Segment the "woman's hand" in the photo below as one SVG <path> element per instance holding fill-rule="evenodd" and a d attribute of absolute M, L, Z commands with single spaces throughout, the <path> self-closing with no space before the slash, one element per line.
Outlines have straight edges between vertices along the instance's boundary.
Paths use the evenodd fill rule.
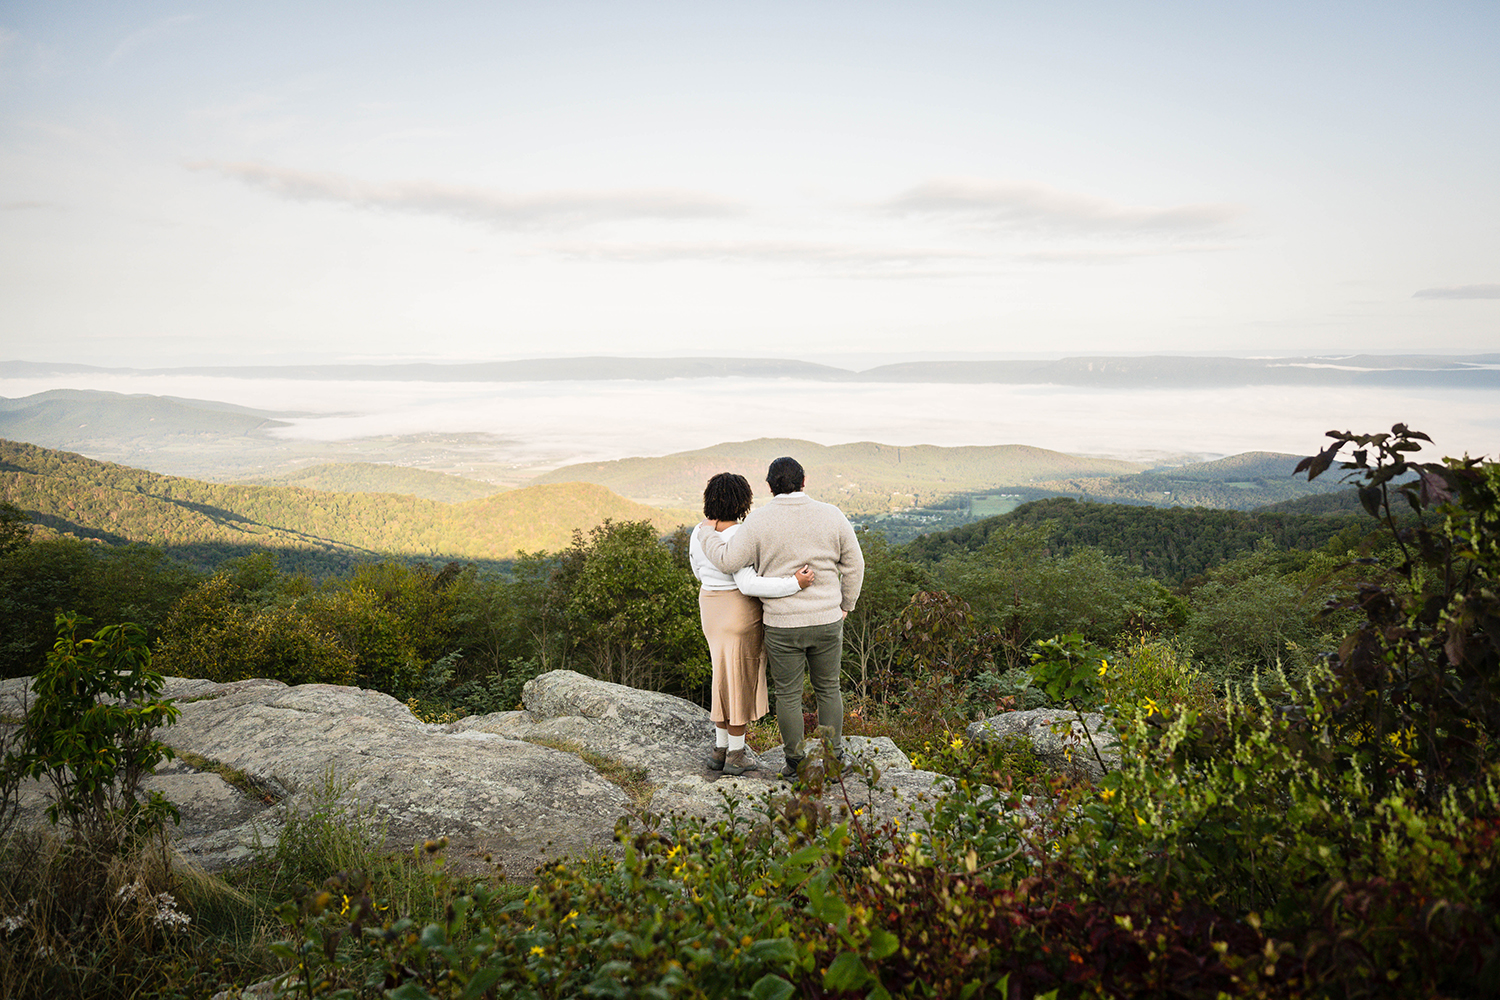
<path fill-rule="evenodd" d="M 815 576 L 815 572 L 807 565 L 798 569 L 794 575 L 801 589 L 805 589 L 813 583 Z"/>

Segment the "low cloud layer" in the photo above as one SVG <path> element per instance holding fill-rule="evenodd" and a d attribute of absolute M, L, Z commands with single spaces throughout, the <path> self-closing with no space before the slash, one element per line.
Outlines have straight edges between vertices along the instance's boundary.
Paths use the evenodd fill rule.
<path fill-rule="evenodd" d="M 1124 205 L 1101 198 L 1069 192 L 1041 184 L 970 179 L 946 179 L 920 184 L 878 206 L 890 214 L 943 218 L 1000 229 L 1079 236 L 1187 236 L 1222 231 L 1242 213 L 1236 205 L 1212 203 L 1157 207 Z"/>
<path fill-rule="evenodd" d="M 601 222 L 638 219 L 690 219 L 726 217 L 740 214 L 740 206 L 726 199 L 695 192 L 670 190 L 566 191 L 519 195 L 482 188 L 423 181 L 376 183 L 333 173 L 300 171 L 256 163 L 229 163 L 208 161 L 185 164 L 189 169 L 214 172 L 287 200 L 333 202 L 361 208 L 417 213 L 485 224 L 499 229 L 522 230 L 575 227 Z"/>
<path fill-rule="evenodd" d="M 1500 283 L 1486 283 L 1456 286 L 1437 287 L 1418 290 L 1411 297 L 1421 299 L 1500 299 Z"/>
<path fill-rule="evenodd" d="M 660 454 L 761 437 L 808 439 L 827 445 L 857 441 L 955 446 L 1021 443 L 1071 453 L 1148 460 L 1170 453 L 1234 454 L 1255 449 L 1306 455 L 1322 445 L 1320 428 L 1336 426 L 1375 431 L 1410 413 L 1425 413 L 1422 426 L 1446 451 L 1494 454 L 1500 430 L 1491 418 L 1493 393 L 1479 390 L 1406 390 L 1389 387 L 1329 387 L 1313 394 L 1293 386 L 1115 389 L 1036 385 L 810 382 L 794 379 L 683 379 L 660 382 L 612 381 L 511 383 L 363 382 L 89 373 L 26 379 L 0 379 L 0 397 L 16 398 L 59 387 L 218 400 L 266 410 L 298 413 L 276 437 L 326 442 L 412 434 L 482 434 L 508 440 L 506 462 L 559 464 Z"/>

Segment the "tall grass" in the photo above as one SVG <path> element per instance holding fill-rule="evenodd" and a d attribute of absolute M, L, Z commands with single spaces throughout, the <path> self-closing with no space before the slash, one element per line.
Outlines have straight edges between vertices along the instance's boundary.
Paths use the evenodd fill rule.
<path fill-rule="evenodd" d="M 0 842 L 0 996 L 20 1000 L 63 997 L 101 998 L 191 995 L 196 991 L 271 969 L 267 951 L 271 923 L 250 895 L 179 858 L 159 841 L 140 842 L 112 852 L 61 837 L 53 828 L 20 829 Z"/>
<path fill-rule="evenodd" d="M 304 795 L 287 800 L 278 807 L 279 832 L 274 844 L 257 844 L 257 860 L 235 876 L 240 885 L 253 885 L 260 894 L 278 901 L 319 888 L 332 877 L 360 874 L 369 880 L 379 901 L 402 915 L 422 920 L 442 911 L 448 897 L 435 893 L 430 869 L 441 862 L 432 860 L 433 851 L 416 851 L 411 858 L 388 849 L 386 822 L 373 805 L 360 803 L 351 793 L 353 783 L 330 768 Z"/>

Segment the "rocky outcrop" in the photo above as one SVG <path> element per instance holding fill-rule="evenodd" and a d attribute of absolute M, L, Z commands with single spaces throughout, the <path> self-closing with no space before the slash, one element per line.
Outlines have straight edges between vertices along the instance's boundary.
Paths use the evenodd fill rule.
<path fill-rule="evenodd" d="M 639 771 L 653 812 L 708 816 L 723 808 L 725 797 L 750 798 L 775 788 L 783 758 L 780 746 L 761 755 L 761 767 L 737 778 L 708 770 L 704 754 L 713 742 L 708 712 L 680 698 L 610 684 L 568 671 L 553 671 L 526 684 L 522 710 L 470 717 L 448 725 L 424 724 L 396 699 L 377 692 L 333 685 L 288 685 L 262 679 L 229 683 L 170 678 L 165 695 L 177 700 L 181 718 L 157 734 L 181 756 L 148 780 L 181 808 L 185 822 L 175 833 L 178 851 L 211 869 L 233 864 L 274 840 L 286 810 L 307 809 L 332 786 L 383 823 L 393 847 L 446 835 L 451 860 L 476 864 L 486 856 L 503 859 L 512 875 L 528 875 L 543 859 L 612 847 L 615 822 L 643 806 L 580 757 L 585 750 Z M 875 816 L 909 814 L 940 777 L 917 770 L 890 740 L 851 738 L 845 740 L 849 757 L 874 763 L 879 780 L 847 782 L 851 803 Z M 0 681 L 0 715 L 20 716 L 28 680 Z M 40 785 L 27 790 L 28 807 L 35 815 L 45 806 Z"/>
<path fill-rule="evenodd" d="M 970 724 L 966 731 L 967 738 L 984 743 L 998 742 L 1007 738 L 1019 738 L 1029 743 L 1045 767 L 1050 770 L 1096 780 L 1104 774 L 1094 749 L 1109 769 L 1117 767 L 1120 759 L 1116 734 L 1100 713 L 1084 713 L 1081 718 L 1075 711 L 1053 708 L 1041 708 L 1033 710 L 1004 713 Z"/>

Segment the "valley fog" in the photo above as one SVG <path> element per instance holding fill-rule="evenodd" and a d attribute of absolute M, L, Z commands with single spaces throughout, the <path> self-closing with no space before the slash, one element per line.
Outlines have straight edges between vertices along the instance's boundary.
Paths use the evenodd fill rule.
<path fill-rule="evenodd" d="M 843 383 L 781 379 L 726 378 L 643 381 L 446 382 L 315 380 L 92 374 L 0 379 L 0 396 L 17 398 L 52 389 L 84 389 L 218 401 L 274 412 L 289 424 L 270 433 L 287 441 L 338 442 L 402 435 L 475 433 L 495 436 L 496 458 L 541 467 L 675 452 L 759 437 L 800 438 L 828 445 L 857 441 L 945 446 L 1024 444 L 1070 453 L 1144 461 L 1199 460 L 1254 450 L 1307 454 L 1320 447 L 1329 429 L 1375 432 L 1400 420 L 1431 435 L 1442 454 L 1500 454 L 1500 402 L 1495 391 L 1285 387 L 1107 389 L 997 384 Z"/>

